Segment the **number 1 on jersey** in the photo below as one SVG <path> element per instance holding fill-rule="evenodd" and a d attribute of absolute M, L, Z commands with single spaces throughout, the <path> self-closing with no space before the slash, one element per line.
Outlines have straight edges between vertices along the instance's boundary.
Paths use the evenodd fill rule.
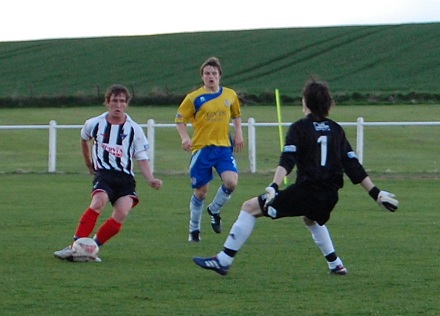
<path fill-rule="evenodd" d="M 321 166 L 325 166 L 327 158 L 327 136 L 320 136 L 317 141 L 317 142 L 321 144 Z"/>

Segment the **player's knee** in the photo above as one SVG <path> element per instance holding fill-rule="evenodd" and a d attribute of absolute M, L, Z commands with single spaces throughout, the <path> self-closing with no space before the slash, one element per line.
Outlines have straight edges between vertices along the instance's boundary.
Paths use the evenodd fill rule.
<path fill-rule="evenodd" d="M 206 196 L 208 191 L 206 186 L 201 188 L 197 189 L 194 190 L 194 196 L 199 200 L 204 200 Z"/>
<path fill-rule="evenodd" d="M 101 213 L 104 209 L 106 205 L 109 200 L 107 193 L 103 191 L 95 191 L 93 194 L 91 204 L 90 202 L 90 207 L 96 211 L 96 212 Z"/>
<path fill-rule="evenodd" d="M 238 174 L 237 174 L 233 172 L 230 172 L 222 174 L 222 178 L 223 186 L 228 190 L 232 192 L 236 188 L 238 181 Z"/>
<path fill-rule="evenodd" d="M 122 210 L 114 210 L 114 211 L 111 217 L 118 223 L 121 224 L 124 222 L 129 212 L 130 211 Z"/>
<path fill-rule="evenodd" d="M 90 205 L 90 209 L 91 208 L 97 212 L 100 213 L 103 211 L 106 205 L 107 201 L 104 199 L 98 197 L 93 199 Z"/>
<path fill-rule="evenodd" d="M 259 207 L 258 200 L 255 198 L 248 200 L 243 203 L 241 209 L 246 212 L 250 214 L 254 215 L 255 211 L 259 211 L 260 208 Z"/>

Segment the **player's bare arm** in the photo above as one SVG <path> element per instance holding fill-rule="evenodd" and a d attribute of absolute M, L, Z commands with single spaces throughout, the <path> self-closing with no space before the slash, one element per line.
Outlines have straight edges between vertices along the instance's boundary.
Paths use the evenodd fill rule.
<path fill-rule="evenodd" d="M 93 163 L 92 162 L 90 152 L 90 148 L 91 144 L 90 141 L 87 141 L 81 138 L 81 146 L 84 162 L 88 170 L 90 175 L 94 175 Z"/>
<path fill-rule="evenodd" d="M 284 178 L 287 174 L 287 170 L 283 167 L 281 166 L 277 166 L 272 182 L 277 184 L 278 186 L 283 182 Z"/>
<path fill-rule="evenodd" d="M 236 152 L 240 152 L 244 147 L 244 142 L 241 125 L 241 118 L 239 117 L 233 119 L 235 129 L 234 144 L 234 151 Z"/>
<path fill-rule="evenodd" d="M 186 124 L 182 123 L 176 123 L 176 127 L 181 138 L 182 142 L 181 141 L 182 147 L 185 151 L 191 151 L 192 149 L 192 143 L 191 139 L 187 133 Z"/>
<path fill-rule="evenodd" d="M 140 170 L 144 177 L 152 188 L 159 190 L 162 186 L 163 183 L 162 180 L 154 177 L 151 171 L 150 165 L 148 160 L 138 160 L 138 164 L 140 168 Z"/>

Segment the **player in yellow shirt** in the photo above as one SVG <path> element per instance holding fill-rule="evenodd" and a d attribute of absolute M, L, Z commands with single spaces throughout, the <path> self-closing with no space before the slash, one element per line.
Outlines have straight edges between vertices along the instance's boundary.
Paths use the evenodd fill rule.
<path fill-rule="evenodd" d="M 188 94 L 179 106 L 175 120 L 176 126 L 182 141 L 183 150 L 192 152 L 189 169 L 191 185 L 194 190 L 190 202 L 189 242 L 200 242 L 201 221 L 205 198 L 207 194 L 210 182 L 213 178 L 213 168 L 218 173 L 222 181 L 213 200 L 206 209 L 211 217 L 211 226 L 216 233 L 221 233 L 221 224 L 220 209 L 228 201 L 238 182 L 238 171 L 233 152 L 238 152 L 243 149 L 244 143 L 241 126 L 241 115 L 239 98 L 234 90 L 220 85 L 220 81 L 222 74 L 222 67 L 217 57 L 210 57 L 201 65 L 200 72 L 204 86 Z M 231 138 L 229 124 L 232 119 L 235 130 L 234 140 Z M 193 138 L 188 135 L 187 124 L 191 124 L 193 128 Z"/>

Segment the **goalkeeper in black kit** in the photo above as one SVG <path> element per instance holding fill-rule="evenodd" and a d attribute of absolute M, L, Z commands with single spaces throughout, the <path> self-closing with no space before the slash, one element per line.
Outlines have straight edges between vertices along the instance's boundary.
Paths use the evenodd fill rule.
<path fill-rule="evenodd" d="M 343 175 L 346 174 L 353 184 L 360 184 L 379 205 L 389 211 L 394 212 L 398 207 L 398 202 L 392 193 L 380 190 L 372 181 L 361 164 L 347 139 L 343 128 L 336 122 L 328 118 L 329 112 L 333 104 L 332 96 L 326 83 L 312 79 L 304 86 L 302 103 L 305 117 L 291 124 L 287 133 L 283 150 L 271 184 L 265 189 L 265 193 L 244 202 L 237 219 L 233 225 L 225 242 L 223 250 L 213 257 L 204 258 L 198 257 L 192 259 L 201 268 L 212 270 L 222 275 L 227 274 L 236 254 L 251 235 L 257 218 L 265 216 L 273 219 L 302 216 L 305 224 L 326 260 L 331 274 L 340 275 L 347 275 L 347 270 L 342 261 L 336 254 L 328 229 L 325 225 L 338 201 L 338 190 L 343 187 Z M 296 181 L 283 190 L 279 190 L 279 186 L 285 177 L 296 167 L 297 171 Z"/>

